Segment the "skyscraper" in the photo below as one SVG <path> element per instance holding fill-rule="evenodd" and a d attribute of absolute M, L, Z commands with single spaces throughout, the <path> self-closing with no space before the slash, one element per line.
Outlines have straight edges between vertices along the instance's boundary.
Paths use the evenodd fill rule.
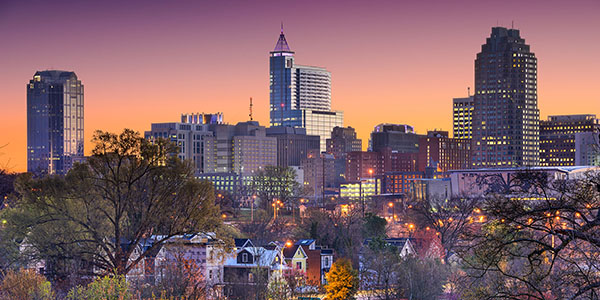
<path fill-rule="evenodd" d="M 480 167 L 535 166 L 539 164 L 539 112 L 537 102 L 537 60 L 529 45 L 525 44 L 525 40 L 520 37 L 519 30 L 500 27 L 494 27 L 490 36 L 482 48 L 475 61 L 475 86 L 473 122 L 473 166 Z"/>
<path fill-rule="evenodd" d="M 84 154 L 84 108 L 83 85 L 74 72 L 53 70 L 37 71 L 27 86 L 27 147 L 28 171 L 37 174 L 66 174 L 71 167 L 74 161 L 81 160 Z"/>
<path fill-rule="evenodd" d="M 320 67 L 296 65 L 293 51 L 289 47 L 282 28 L 280 35 L 274 50 L 270 52 L 270 126 L 299 127 L 306 128 L 307 135 L 319 135 L 321 139 L 320 151 L 325 151 L 325 140 L 330 137 L 331 131 L 335 126 L 343 126 L 343 112 L 331 110 L 331 73 L 324 68 Z"/>

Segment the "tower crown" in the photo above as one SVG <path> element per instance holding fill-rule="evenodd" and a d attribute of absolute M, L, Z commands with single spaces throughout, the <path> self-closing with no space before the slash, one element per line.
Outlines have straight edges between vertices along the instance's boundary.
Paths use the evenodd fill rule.
<path fill-rule="evenodd" d="M 278 40 L 274 49 L 271 53 L 275 56 L 284 56 L 293 55 L 294 53 L 295 52 L 291 51 L 284 34 L 283 30 L 283 26 L 282 24 L 281 32 Z"/>

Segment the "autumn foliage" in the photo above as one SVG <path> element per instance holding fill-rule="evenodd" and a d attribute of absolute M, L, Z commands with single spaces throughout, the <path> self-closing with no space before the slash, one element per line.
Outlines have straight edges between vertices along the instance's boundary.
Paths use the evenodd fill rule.
<path fill-rule="evenodd" d="M 353 269 L 350 260 L 342 258 L 336 261 L 332 266 L 330 270 L 326 275 L 327 283 L 325 287 L 327 292 L 326 297 L 327 300 L 338 300 L 353 299 L 353 297 L 357 292 L 359 283 L 357 271 Z"/>

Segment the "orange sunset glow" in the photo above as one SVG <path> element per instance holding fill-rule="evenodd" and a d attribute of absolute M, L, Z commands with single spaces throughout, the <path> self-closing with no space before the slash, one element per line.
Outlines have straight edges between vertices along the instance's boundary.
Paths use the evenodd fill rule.
<path fill-rule="evenodd" d="M 35 1 L 0 5 L 0 35 L 3 44 L 0 60 L 1 103 L 0 138 L 0 164 L 15 172 L 26 171 L 26 85 L 37 70 L 54 69 L 74 71 L 85 86 L 85 153 L 90 154 L 92 133 L 98 129 L 116 132 L 128 127 L 141 132 L 149 129 L 151 123 L 178 121 L 182 112 L 223 112 L 226 122 L 232 124 L 249 119 L 249 97 L 253 98 L 254 119 L 267 127 L 269 123 L 269 51 L 273 50 L 283 21 L 287 40 L 299 64 L 326 67 L 332 74 L 332 109 L 344 110 L 344 125 L 354 127 L 366 148 L 371 130 L 378 123 L 411 124 L 419 134 L 436 128 L 452 132 L 452 98 L 467 96 L 467 86 L 474 90 L 474 60 L 492 27 L 497 25 L 517 28 L 538 59 L 538 100 L 540 119 L 559 114 L 600 114 L 600 74 L 600 41 L 598 37 L 600 1 L 528 1 L 518 10 L 511 9 L 517 1 L 494 2 L 473 0 L 457 3 L 446 1 L 204 1 L 184 1 L 174 6 L 167 6 L 167 2 L 132 1 L 125 4 L 116 2 Z"/>

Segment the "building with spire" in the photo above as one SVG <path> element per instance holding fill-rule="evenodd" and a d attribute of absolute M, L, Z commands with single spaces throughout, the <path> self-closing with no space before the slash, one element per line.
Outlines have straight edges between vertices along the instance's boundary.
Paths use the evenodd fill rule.
<path fill-rule="evenodd" d="M 51 174 L 66 174 L 74 162 L 84 160 L 84 110 L 83 85 L 74 72 L 54 70 L 37 71 L 27 85 L 27 171 L 38 175 Z"/>
<path fill-rule="evenodd" d="M 306 129 L 306 134 L 320 136 L 320 151 L 326 151 L 326 139 L 330 137 L 332 129 L 337 126 L 343 126 L 343 111 L 331 111 L 331 73 L 322 67 L 295 65 L 294 51 L 291 51 L 284 34 L 282 25 L 281 33 L 274 50 L 270 52 L 270 126 L 299 127 Z"/>
<path fill-rule="evenodd" d="M 537 60 L 534 53 L 530 51 L 530 47 L 520 35 L 519 30 L 500 27 L 493 27 L 490 35 L 475 59 L 475 88 L 473 118 L 473 158 L 473 167 L 485 167 L 538 166 L 540 161 L 539 128 L 539 111 L 537 101 Z"/>

